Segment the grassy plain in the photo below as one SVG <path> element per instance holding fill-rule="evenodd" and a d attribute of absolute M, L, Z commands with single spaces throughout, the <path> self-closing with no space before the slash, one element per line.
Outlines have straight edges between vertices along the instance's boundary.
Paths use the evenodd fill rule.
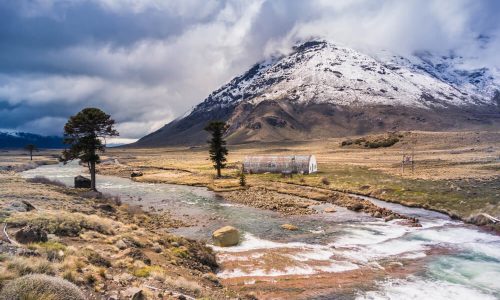
<path fill-rule="evenodd" d="M 446 212 L 451 215 L 466 218 L 472 214 L 483 212 L 496 216 L 500 216 L 500 132 L 401 132 L 400 141 L 391 147 L 374 149 L 356 145 L 340 146 L 344 138 L 300 142 L 258 143 L 235 145 L 229 145 L 229 154 L 227 167 L 223 173 L 225 178 L 219 179 L 214 178 L 214 170 L 207 154 L 207 146 L 140 149 L 123 148 L 111 149 L 107 152 L 107 156 L 118 159 L 113 163 L 106 163 L 100 166 L 100 173 L 128 176 L 132 170 L 141 170 L 145 175 L 134 179 L 139 181 L 158 182 L 206 186 L 215 191 L 224 192 L 239 189 L 238 173 L 245 155 L 263 154 L 316 154 L 319 172 L 311 175 L 298 175 L 291 178 L 283 178 L 278 174 L 257 174 L 247 175 L 248 186 L 292 191 L 303 186 L 301 196 L 306 196 L 310 193 L 327 190 L 352 192 L 412 206 L 419 206 Z M 408 166 L 402 174 L 401 165 L 403 153 L 414 154 L 415 166 L 413 173 Z M 367 139 L 377 139 L 376 135 Z"/>

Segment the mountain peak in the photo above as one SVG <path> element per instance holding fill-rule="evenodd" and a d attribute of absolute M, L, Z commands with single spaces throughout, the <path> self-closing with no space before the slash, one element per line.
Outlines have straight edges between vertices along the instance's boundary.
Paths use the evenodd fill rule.
<path fill-rule="evenodd" d="M 463 58 L 455 55 L 439 56 L 424 52 L 409 56 L 402 56 L 383 51 L 369 55 L 353 49 L 337 45 L 321 40 L 311 40 L 294 46 L 290 54 L 271 58 L 256 64 L 247 71 L 212 93 L 185 117 L 174 121 L 163 129 L 140 140 L 139 145 L 164 131 L 186 132 L 180 139 L 189 143 L 205 136 L 193 122 L 205 122 L 211 119 L 221 119 L 230 122 L 230 135 L 238 141 L 257 136 L 263 139 L 284 139 L 295 136 L 294 132 L 301 131 L 306 139 L 316 126 L 309 121 L 297 121 L 296 111 L 321 106 L 322 112 L 342 110 L 367 116 L 366 111 L 374 112 L 379 108 L 381 114 L 387 113 L 387 107 L 397 108 L 398 112 L 407 115 L 411 112 L 419 116 L 410 116 L 413 121 L 398 118 L 395 125 L 377 121 L 387 117 L 374 115 L 362 122 L 377 125 L 375 130 L 421 127 L 415 120 L 429 120 L 425 115 L 435 115 L 437 124 L 426 123 L 427 128 L 456 125 L 440 122 L 436 111 L 458 112 L 493 107 L 497 112 L 498 106 L 495 96 L 500 87 L 498 77 L 489 68 L 465 69 Z M 333 123 L 338 122 L 342 128 L 337 128 L 337 134 L 357 132 L 360 124 L 343 124 L 353 118 L 349 115 L 344 115 L 343 120 L 332 117 L 317 126 L 328 128 Z M 195 136 L 185 135 L 196 130 Z"/>

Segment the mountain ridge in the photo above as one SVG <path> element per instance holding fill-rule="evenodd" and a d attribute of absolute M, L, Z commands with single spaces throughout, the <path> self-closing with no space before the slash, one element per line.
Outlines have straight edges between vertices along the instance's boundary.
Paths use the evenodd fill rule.
<path fill-rule="evenodd" d="M 6 149 L 7 148 L 24 148 L 28 144 L 34 144 L 39 148 L 43 148 L 60 149 L 66 147 L 63 143 L 63 138 L 59 136 L 46 136 L 25 132 L 21 132 L 3 131 L 5 132 L 0 131 L 0 148 Z"/>
<path fill-rule="evenodd" d="M 500 94 L 500 80 L 497 71 L 486 68 L 470 69 L 461 68 L 465 63 L 464 58 L 452 55 L 438 57 L 424 51 L 408 58 L 383 51 L 371 55 L 323 41 L 309 41 L 293 48 L 292 54 L 272 58 L 256 64 L 247 71 L 216 90 L 184 116 L 173 121 L 157 131 L 141 139 L 132 146 L 159 146 L 173 144 L 198 144 L 204 142 L 206 138 L 203 128 L 206 122 L 214 119 L 227 120 L 230 126 L 227 136 L 230 142 L 324 137 L 366 133 L 373 131 L 419 129 L 429 130 L 444 129 L 457 129 L 491 124 L 499 118 Z"/>

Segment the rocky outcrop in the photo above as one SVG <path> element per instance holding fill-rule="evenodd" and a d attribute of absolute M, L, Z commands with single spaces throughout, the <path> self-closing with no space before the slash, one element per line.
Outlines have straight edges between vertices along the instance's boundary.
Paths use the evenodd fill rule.
<path fill-rule="evenodd" d="M 214 245 L 222 247 L 228 247 L 237 245 L 239 243 L 240 237 L 239 231 L 235 228 L 231 226 L 225 226 L 213 232 L 212 238 L 213 238 Z"/>
<path fill-rule="evenodd" d="M 77 188 L 91 188 L 91 180 L 80 175 L 79 175 L 74 178 L 74 187 Z"/>

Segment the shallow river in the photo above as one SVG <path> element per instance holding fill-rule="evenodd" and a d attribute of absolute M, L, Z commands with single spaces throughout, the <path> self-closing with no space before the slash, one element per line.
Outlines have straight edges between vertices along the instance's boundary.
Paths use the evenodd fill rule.
<path fill-rule="evenodd" d="M 276 213 L 228 203 L 213 193 L 204 188 L 165 184 L 138 183 L 127 179 L 111 176 L 98 176 L 98 189 L 103 192 L 119 195 L 123 202 L 140 205 L 145 209 L 168 210 L 174 217 L 185 220 L 192 220 L 193 226 L 176 229 L 173 233 L 210 242 L 212 231 L 224 225 L 233 225 L 243 231 L 243 241 L 236 247 L 225 248 L 213 247 L 222 267 L 218 275 L 225 284 L 245 292 L 252 292 L 264 298 L 355 299 L 500 299 L 500 237 L 480 230 L 476 227 L 450 220 L 447 216 L 422 209 L 409 208 L 370 199 L 378 205 L 387 207 L 395 211 L 420 218 L 422 228 L 412 228 L 398 224 L 398 220 L 387 222 L 337 207 L 335 213 L 324 213 L 323 209 L 330 204 L 316 206 L 318 214 L 307 216 L 283 217 Z M 71 186 L 74 176 L 84 173 L 85 169 L 76 164 L 43 166 L 23 173 L 25 177 L 43 176 L 61 181 Z M 299 226 L 300 230 L 291 232 L 279 228 L 284 222 Z"/>

